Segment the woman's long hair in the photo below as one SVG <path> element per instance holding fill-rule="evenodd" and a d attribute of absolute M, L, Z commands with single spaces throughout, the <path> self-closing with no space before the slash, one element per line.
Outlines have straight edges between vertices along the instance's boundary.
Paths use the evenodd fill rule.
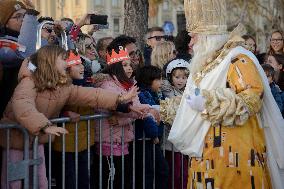
<path fill-rule="evenodd" d="M 112 77 L 114 77 L 115 76 L 117 80 L 121 83 L 131 83 L 129 84 L 133 83 L 133 80 L 130 78 L 128 78 L 123 68 L 122 62 L 118 62 L 107 66 L 103 71 L 103 73 L 108 74 Z"/>
<path fill-rule="evenodd" d="M 53 45 L 49 45 L 41 48 L 34 54 L 30 57 L 30 61 L 38 68 L 33 72 L 33 77 L 35 85 L 36 88 L 39 92 L 47 89 L 52 90 L 56 89 L 59 85 L 61 85 L 66 84 L 68 80 L 66 74 L 65 76 L 61 75 L 57 69 L 56 65 L 56 61 L 59 56 L 62 56 L 63 59 L 66 59 L 68 56 L 67 52 L 62 48 L 58 46 Z"/>
<path fill-rule="evenodd" d="M 176 52 L 173 51 L 175 51 L 175 47 L 173 42 L 168 41 L 164 41 L 156 45 L 153 49 L 151 56 L 151 65 L 155 66 L 161 69 L 163 69 L 164 65 L 172 59 L 173 59 L 174 56 Z"/>
<path fill-rule="evenodd" d="M 86 46 L 87 44 L 86 39 L 89 39 L 94 42 L 94 46 L 95 44 L 94 40 L 90 35 L 84 34 L 80 34 L 79 33 L 78 38 L 75 44 L 75 45 L 78 50 L 79 54 L 85 56 L 86 54 Z M 95 50 L 96 54 L 97 57 L 98 55 L 97 50 Z"/>

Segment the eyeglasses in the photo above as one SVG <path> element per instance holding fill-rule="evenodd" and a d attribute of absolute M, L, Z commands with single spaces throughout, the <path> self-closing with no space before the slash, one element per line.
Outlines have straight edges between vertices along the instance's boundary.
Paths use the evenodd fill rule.
<path fill-rule="evenodd" d="M 161 41 L 163 38 L 165 41 L 165 36 L 153 36 L 151 37 L 147 38 L 149 39 L 153 39 L 154 37 L 156 41 Z"/>
<path fill-rule="evenodd" d="M 141 52 L 138 48 L 138 50 L 130 52 L 129 55 L 130 58 L 134 58 L 136 56 L 140 56 L 141 54 Z"/>
<path fill-rule="evenodd" d="M 16 16 L 9 18 L 12 19 L 17 19 L 17 21 L 22 20 L 24 18 L 25 14 L 16 14 Z"/>
<path fill-rule="evenodd" d="M 55 29 L 51 28 L 44 27 L 41 29 L 45 29 L 48 33 L 52 33 L 54 30 Z"/>
<path fill-rule="evenodd" d="M 279 39 L 271 39 L 271 42 L 282 42 L 283 40 L 283 38 Z"/>
<path fill-rule="evenodd" d="M 95 49 L 96 48 L 94 43 L 89 44 L 85 45 L 85 48 L 88 49 Z"/>

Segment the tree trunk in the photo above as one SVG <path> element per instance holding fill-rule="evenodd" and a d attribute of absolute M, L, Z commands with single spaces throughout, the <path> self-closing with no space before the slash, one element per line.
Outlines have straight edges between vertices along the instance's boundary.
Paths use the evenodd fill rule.
<path fill-rule="evenodd" d="M 148 0 L 125 0 L 124 3 L 125 12 L 124 15 L 125 16 L 124 21 L 124 34 L 133 37 L 137 40 L 137 46 L 142 50 L 143 50 L 144 44 L 144 37 L 147 31 L 148 25 L 148 12 L 149 4 Z"/>

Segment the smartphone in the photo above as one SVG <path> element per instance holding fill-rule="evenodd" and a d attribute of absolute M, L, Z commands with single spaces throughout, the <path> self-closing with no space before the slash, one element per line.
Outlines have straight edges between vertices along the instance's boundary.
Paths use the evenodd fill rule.
<path fill-rule="evenodd" d="M 104 25 L 99 24 L 97 25 L 98 29 L 109 29 L 109 24 L 107 23 L 108 24 Z"/>
<path fill-rule="evenodd" d="M 109 23 L 107 22 L 108 16 L 106 15 L 99 15 L 91 14 L 90 17 L 90 24 L 97 24 L 102 25 L 106 25 Z"/>

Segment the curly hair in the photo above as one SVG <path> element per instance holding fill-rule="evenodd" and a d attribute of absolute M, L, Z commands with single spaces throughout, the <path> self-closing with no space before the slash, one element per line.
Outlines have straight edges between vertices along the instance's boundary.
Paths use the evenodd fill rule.
<path fill-rule="evenodd" d="M 56 61 L 59 56 L 62 56 L 63 59 L 66 59 L 68 57 L 68 53 L 62 48 L 58 46 L 54 45 L 50 45 L 43 47 L 30 57 L 30 61 L 38 68 L 33 72 L 33 77 L 35 85 L 35 87 L 39 92 L 43 91 L 47 89 L 51 90 L 55 90 L 59 85 L 63 85 L 68 83 L 68 77 L 60 74 L 56 67 Z"/>

